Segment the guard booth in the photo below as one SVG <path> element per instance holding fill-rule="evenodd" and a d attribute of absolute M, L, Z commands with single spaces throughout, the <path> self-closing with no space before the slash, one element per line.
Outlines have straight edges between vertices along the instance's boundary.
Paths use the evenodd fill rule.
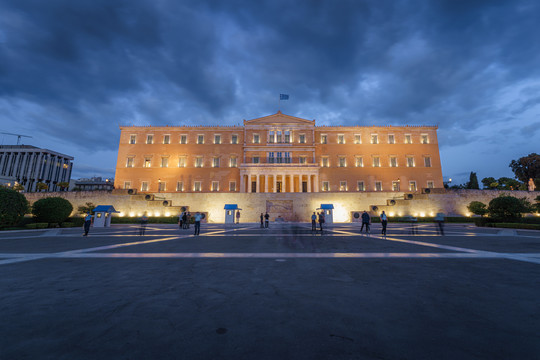
<path fill-rule="evenodd" d="M 241 210 L 243 210 L 239 208 L 237 204 L 225 204 L 225 224 L 235 224 L 236 214 L 236 212 Z"/>
<path fill-rule="evenodd" d="M 119 211 L 116 211 L 112 205 L 98 205 L 97 207 L 93 209 L 94 213 L 94 220 L 93 227 L 109 227 L 111 223 L 112 212 L 113 213 L 119 213 Z"/>
<path fill-rule="evenodd" d="M 320 208 L 316 209 L 324 211 L 325 219 L 325 223 L 328 224 L 332 224 L 333 222 L 333 211 L 334 207 L 333 204 L 321 204 Z"/>

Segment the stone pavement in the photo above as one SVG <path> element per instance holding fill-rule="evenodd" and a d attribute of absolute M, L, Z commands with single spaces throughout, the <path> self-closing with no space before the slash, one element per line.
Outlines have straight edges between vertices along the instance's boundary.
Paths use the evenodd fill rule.
<path fill-rule="evenodd" d="M 137 226 L 120 225 L 105 229 L 91 229 L 89 238 L 81 237 L 81 229 L 64 229 L 0 232 L 0 359 L 276 359 L 538 359 L 540 352 L 540 231 L 487 229 L 466 225 L 447 224 L 444 237 L 437 235 L 433 224 L 418 224 L 418 235 L 412 235 L 408 224 L 389 224 L 388 238 L 381 238 L 379 225 L 375 225 L 369 235 L 359 233 L 359 224 L 336 224 L 321 232 L 311 232 L 311 224 L 271 224 L 269 229 L 260 229 L 258 224 L 223 225 L 203 223 L 200 236 L 194 237 L 191 230 L 180 230 L 174 225 L 149 225 L 145 236 L 139 236 Z"/>

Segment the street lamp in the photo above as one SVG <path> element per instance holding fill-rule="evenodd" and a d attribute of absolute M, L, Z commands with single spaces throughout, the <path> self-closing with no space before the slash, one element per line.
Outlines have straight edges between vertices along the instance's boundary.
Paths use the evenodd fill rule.
<path fill-rule="evenodd" d="M 158 193 L 160 193 L 161 187 L 161 179 L 158 179 Z"/>

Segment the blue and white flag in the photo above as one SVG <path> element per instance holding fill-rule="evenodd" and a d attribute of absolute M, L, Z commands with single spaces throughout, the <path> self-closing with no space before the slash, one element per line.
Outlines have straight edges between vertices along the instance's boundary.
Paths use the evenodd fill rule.
<path fill-rule="evenodd" d="M 287 100 L 289 99 L 289 95 L 287 94 L 280 94 L 280 100 Z"/>

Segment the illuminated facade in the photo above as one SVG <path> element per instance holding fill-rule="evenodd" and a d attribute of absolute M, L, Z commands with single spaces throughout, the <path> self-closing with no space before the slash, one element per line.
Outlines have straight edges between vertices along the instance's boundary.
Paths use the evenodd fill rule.
<path fill-rule="evenodd" d="M 293 192 L 418 192 L 430 188 L 442 188 L 443 184 L 436 126 L 316 126 L 316 122 L 279 113 L 247 121 L 241 126 L 206 127 L 202 126 L 172 126 L 160 127 L 122 126 L 114 186 L 118 189 L 135 189 L 140 192 L 215 192 L 224 193 L 245 192 L 270 193 Z"/>

